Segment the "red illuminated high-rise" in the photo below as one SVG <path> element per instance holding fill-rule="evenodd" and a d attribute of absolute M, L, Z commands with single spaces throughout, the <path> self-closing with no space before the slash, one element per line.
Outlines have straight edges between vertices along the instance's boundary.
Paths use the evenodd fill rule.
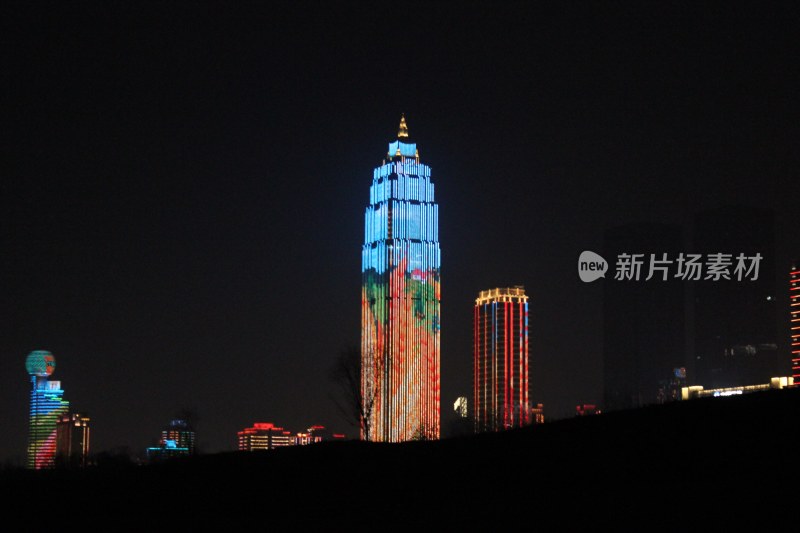
<path fill-rule="evenodd" d="M 795 383 L 800 383 L 800 260 L 795 260 L 790 271 L 790 348 L 792 369 L 791 373 Z"/>
<path fill-rule="evenodd" d="M 528 338 L 528 297 L 522 287 L 481 290 L 474 309 L 474 420 L 476 432 L 492 431 L 529 425 L 531 416 L 529 393 Z"/>

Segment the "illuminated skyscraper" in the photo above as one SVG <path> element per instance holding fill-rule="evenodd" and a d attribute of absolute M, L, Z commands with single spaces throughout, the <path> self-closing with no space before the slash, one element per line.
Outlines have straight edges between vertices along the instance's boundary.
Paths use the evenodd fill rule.
<path fill-rule="evenodd" d="M 793 262 L 790 272 L 790 333 L 791 371 L 791 375 L 795 383 L 800 383 L 800 259 Z"/>
<path fill-rule="evenodd" d="M 474 310 L 474 422 L 476 432 L 494 431 L 527 425 L 531 422 L 529 394 L 528 331 L 528 297 L 522 287 L 509 288 L 499 288 L 480 292 Z"/>
<path fill-rule="evenodd" d="M 61 415 L 57 421 L 57 453 L 60 461 L 69 466 L 78 466 L 83 467 L 87 465 L 88 456 L 90 447 L 90 418 L 85 415 L 77 413 Z"/>
<path fill-rule="evenodd" d="M 63 399 L 63 392 L 59 381 L 50 381 L 49 377 L 55 369 L 55 359 L 49 351 L 37 350 L 29 353 L 26 359 L 26 369 L 31 377 L 32 388 L 30 399 L 30 411 L 27 459 L 27 467 L 33 469 L 53 468 L 55 462 L 56 450 L 57 420 L 69 410 L 69 402 Z"/>
<path fill-rule="evenodd" d="M 402 117 L 396 141 L 390 143 L 384 163 L 375 169 L 365 216 L 365 239 L 362 251 L 362 356 L 361 388 L 364 416 L 361 436 L 367 440 L 397 442 L 417 438 L 437 439 L 440 434 L 440 252 L 438 240 L 438 206 L 435 202 L 430 168 L 422 163 L 415 143 L 410 143 L 406 121 Z"/>

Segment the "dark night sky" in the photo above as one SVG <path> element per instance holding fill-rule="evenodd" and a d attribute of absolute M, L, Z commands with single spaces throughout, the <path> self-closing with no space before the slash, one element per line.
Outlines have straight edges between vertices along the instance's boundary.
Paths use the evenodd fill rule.
<path fill-rule="evenodd" d="M 442 256 L 442 410 L 471 389 L 472 305 L 479 289 L 523 283 L 531 296 L 532 394 L 552 417 L 569 415 L 577 402 L 601 400 L 601 282 L 581 284 L 574 266 L 582 249 L 601 250 L 603 229 L 621 223 L 650 220 L 688 224 L 695 210 L 733 202 L 769 206 L 776 210 L 779 275 L 784 275 L 789 256 L 800 255 L 800 224 L 791 225 L 798 195 L 798 10 L 785 4 L 695 6 L 696 2 L 567 2 L 511 4 L 501 8 L 463 2 L 433 9 L 402 2 L 387 7 L 331 8 L 322 3 L 282 9 L 260 4 L 92 3 L 37 5 L 8 2 L 0 6 L 1 94 L 0 259 L 0 459 L 21 459 L 25 450 L 28 388 L 23 358 L 31 349 L 49 349 L 57 356 L 57 373 L 74 408 L 92 414 L 95 451 L 126 445 L 139 454 L 177 410 L 190 406 L 199 413 L 198 442 L 207 452 L 234 448 L 236 431 L 256 421 L 271 421 L 298 431 L 315 422 L 353 434 L 330 404 L 327 371 L 338 350 L 359 340 L 360 248 L 372 169 L 380 163 L 403 111 L 437 188 Z"/>

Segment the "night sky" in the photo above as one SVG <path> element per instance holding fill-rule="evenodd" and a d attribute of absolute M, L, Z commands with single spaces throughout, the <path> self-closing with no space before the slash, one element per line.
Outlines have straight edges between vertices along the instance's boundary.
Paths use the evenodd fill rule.
<path fill-rule="evenodd" d="M 237 430 L 256 422 L 273 422 L 297 432 L 315 423 L 355 435 L 331 404 L 328 370 L 340 349 L 359 343 L 361 243 L 372 175 L 395 136 L 401 112 L 436 185 L 442 255 L 442 411 L 472 387 L 472 306 L 480 289 L 524 284 L 531 298 L 531 394 L 551 418 L 572 415 L 576 403 L 602 400 L 602 282 L 580 283 L 575 266 L 581 250 L 601 251 L 605 228 L 639 220 L 689 224 L 698 209 L 741 203 L 775 208 L 779 287 L 788 287 L 788 260 L 800 255 L 798 10 L 786 4 L 696 6 L 697 2 L 554 2 L 489 6 L 461 2 L 433 8 L 406 2 L 352 8 L 318 3 L 279 8 L 265 3 L 105 3 L 37 4 L 6 2 L 0 7 L 1 99 L 0 252 L 0 460 L 21 461 L 25 451 L 29 383 L 23 360 L 33 348 L 53 351 L 66 399 L 93 418 L 93 452 L 124 446 L 140 455 L 174 414 L 186 408 L 196 411 L 199 448 L 206 452 L 234 449 Z M 777 294 L 782 327 L 788 314 L 788 297 Z"/>

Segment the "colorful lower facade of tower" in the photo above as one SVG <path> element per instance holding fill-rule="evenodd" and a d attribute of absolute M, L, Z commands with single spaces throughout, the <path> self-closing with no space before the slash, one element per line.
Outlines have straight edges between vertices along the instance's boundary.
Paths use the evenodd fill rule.
<path fill-rule="evenodd" d="M 57 449 L 57 424 L 59 419 L 69 411 L 69 402 L 63 399 L 63 392 L 59 381 L 53 381 L 41 376 L 32 376 L 32 386 L 30 402 L 29 434 L 27 456 L 27 467 L 33 469 L 54 468 Z"/>

